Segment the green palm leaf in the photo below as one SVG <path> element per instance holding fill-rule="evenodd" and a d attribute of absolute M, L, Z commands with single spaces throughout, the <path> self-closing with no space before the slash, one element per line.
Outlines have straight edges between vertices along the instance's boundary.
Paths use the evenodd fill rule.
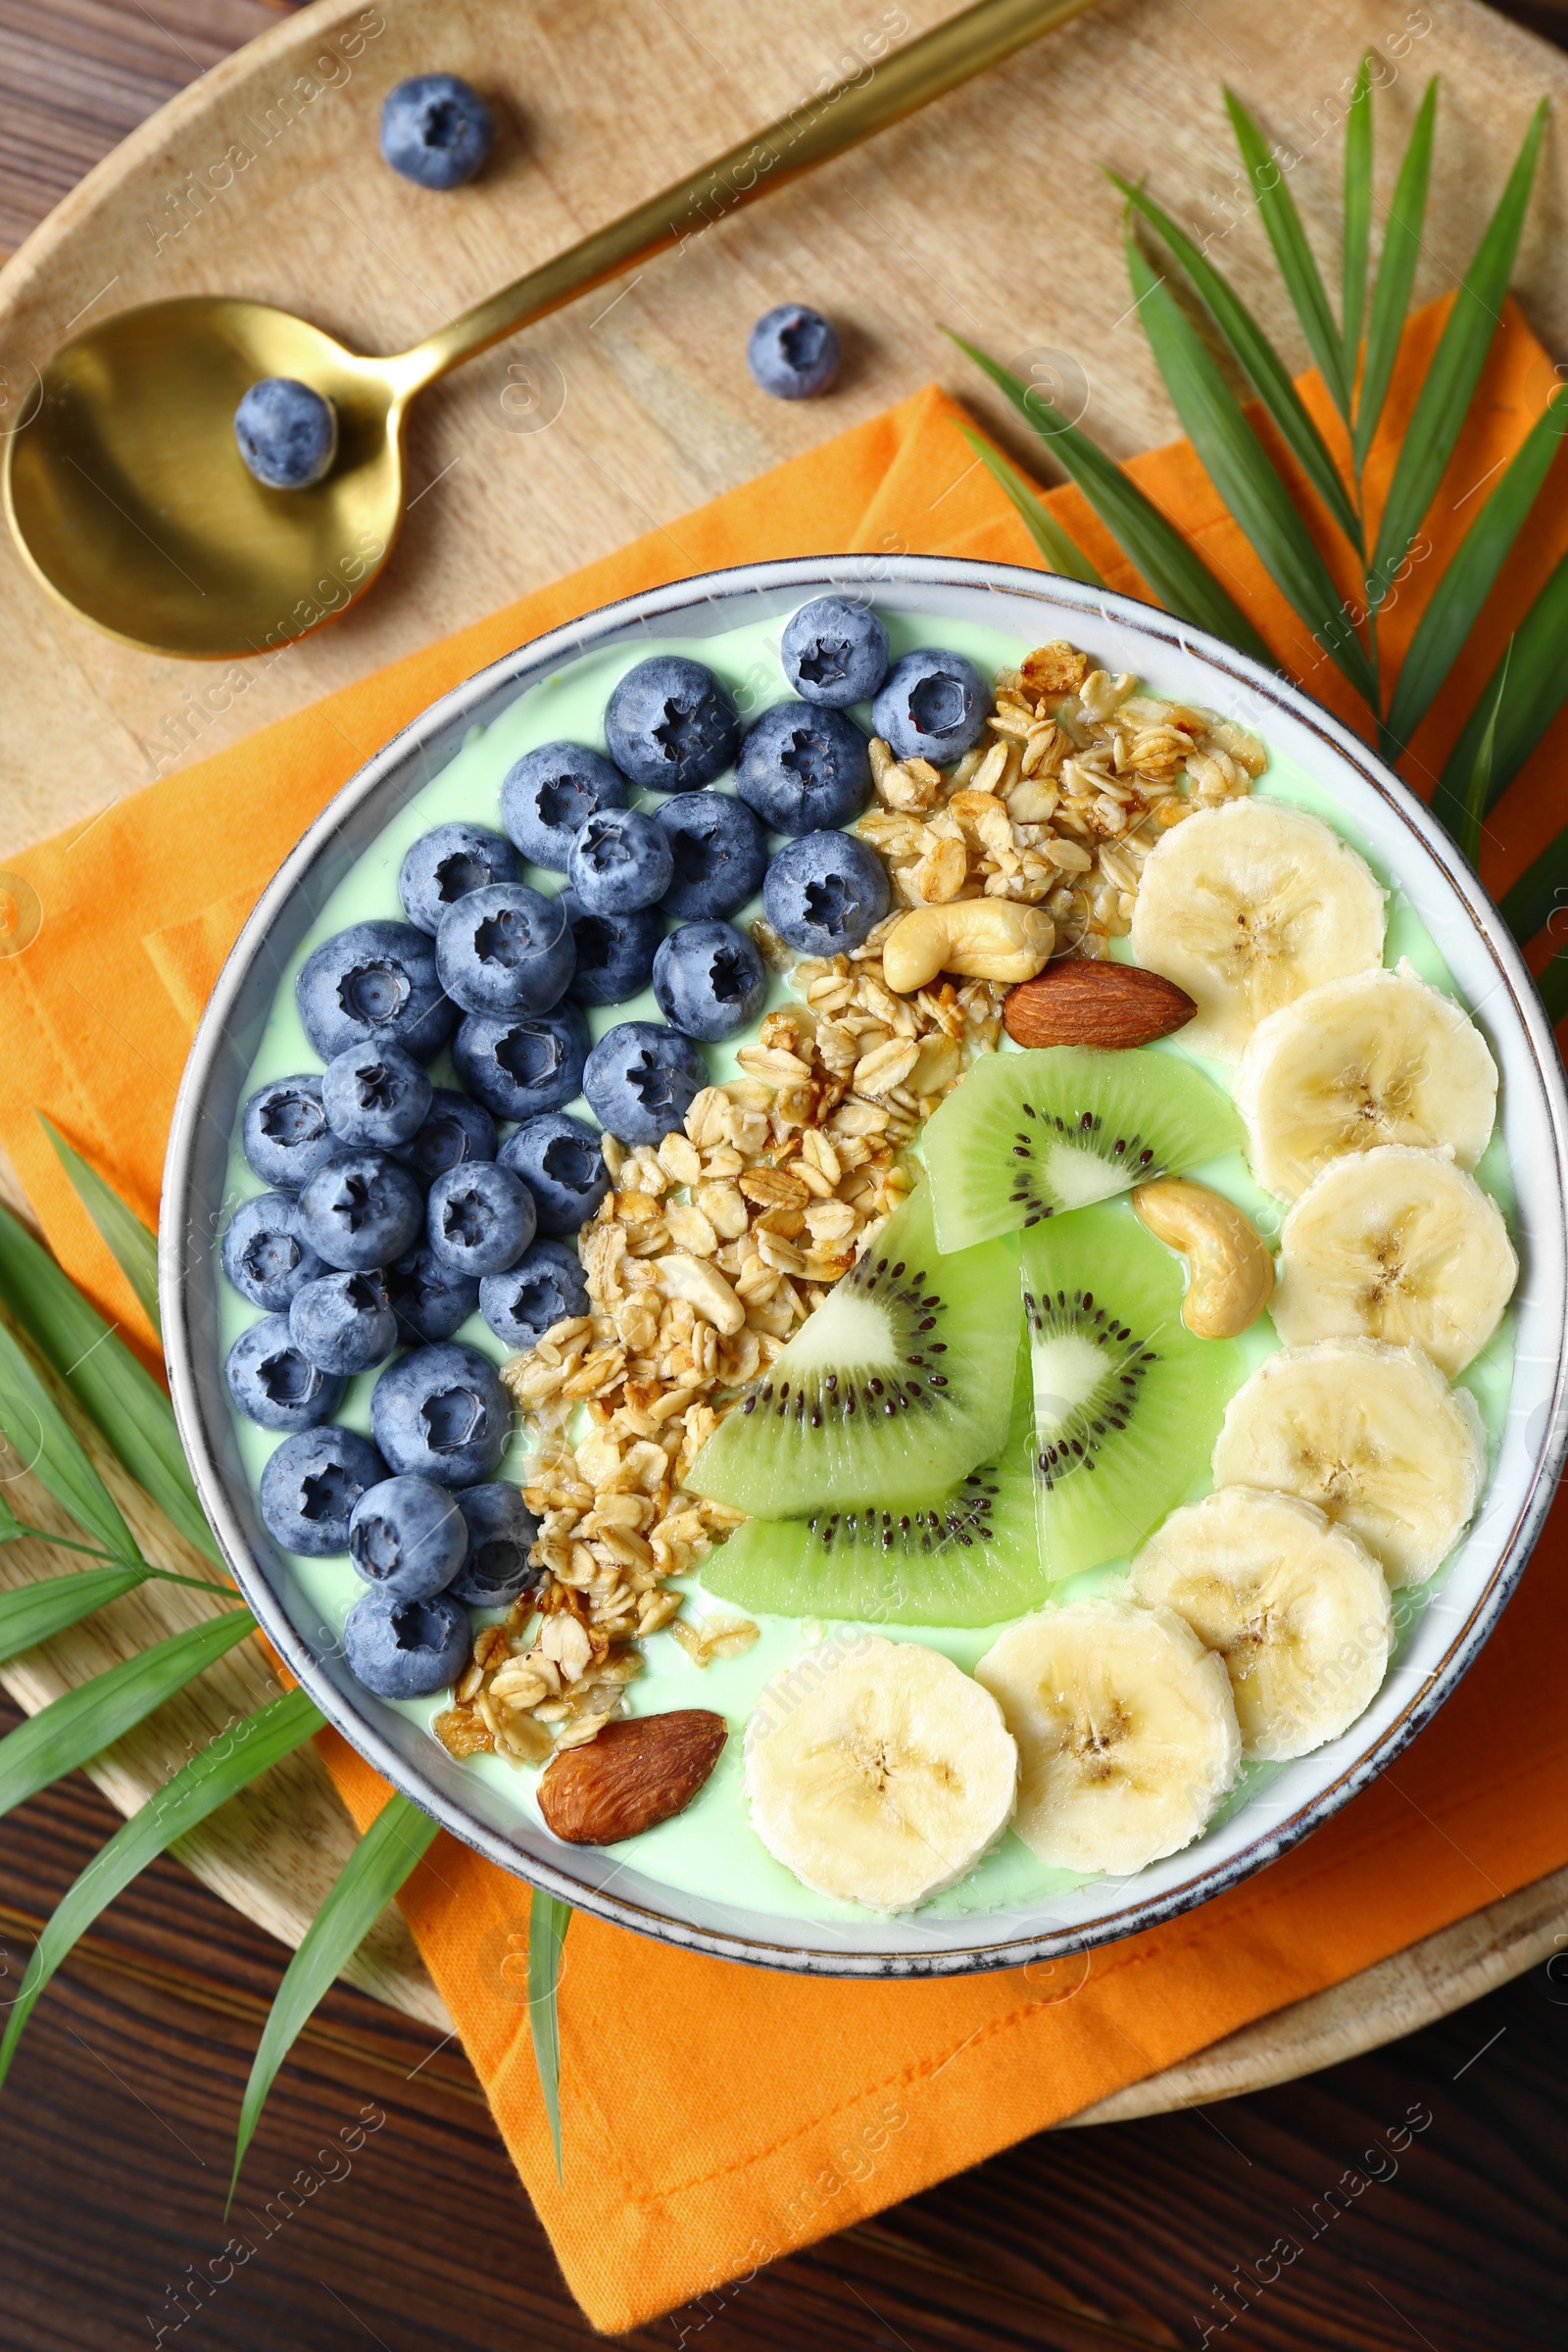
<path fill-rule="evenodd" d="M 1280 666 L 1255 628 L 1188 543 L 1112 461 L 1021 378 L 956 333 L 951 339 L 996 382 L 1033 430 L 1041 434 L 1156 598 L 1174 615 L 1220 638 L 1275 670 Z"/>
<path fill-rule="evenodd" d="M 1279 355 L 1247 306 L 1169 215 L 1142 190 L 1112 171 L 1106 175 L 1166 244 L 1183 269 L 1237 362 L 1337 524 L 1358 550 L 1361 544 L 1361 526 L 1332 457 Z"/>
<path fill-rule="evenodd" d="M 47 1923 L 29 1961 L 0 2042 L 0 2083 L 4 2080 L 33 2005 L 76 1942 L 108 1905 L 147 1864 L 321 1727 L 324 1719 L 303 1690 L 295 1689 L 241 1720 L 234 1730 L 193 1758 L 124 1823 L 69 1889 Z"/>
<path fill-rule="evenodd" d="M 1310 350 L 1338 409 L 1349 420 L 1349 385 L 1342 346 L 1323 282 L 1292 196 L 1265 138 L 1242 101 L 1227 87 L 1225 101 L 1266 231 Z"/>
<path fill-rule="evenodd" d="M 254 2061 L 243 2101 L 225 2217 L 232 2200 L 242 2164 L 270 2086 L 299 2034 L 384 1908 L 405 1883 L 435 1838 L 438 1825 L 402 1794 L 394 1792 L 360 1839 L 309 1928 L 279 1984 Z"/>
<path fill-rule="evenodd" d="M 139 1552 L 119 1509 L 34 1366 L 12 1333 L 0 1324 L 0 1426 L 23 1467 L 33 1471 L 70 1515 L 115 1558 L 130 1564 L 139 1562 Z"/>
<path fill-rule="evenodd" d="M 1382 413 L 1407 313 L 1420 247 L 1434 144 L 1438 86 L 1435 76 L 1428 84 L 1401 164 L 1385 231 L 1369 319 L 1365 361 L 1356 403 L 1352 441 L 1354 466 L 1359 475 Z"/>
<path fill-rule="evenodd" d="M 528 1990 L 531 2033 L 537 2070 L 553 2141 L 559 2180 L 564 2177 L 559 2098 L 561 2056 L 558 2008 L 558 1995 L 563 1947 L 572 1915 L 570 1905 L 535 1887 L 531 1894 L 528 1947 Z"/>
<path fill-rule="evenodd" d="M 1451 458 L 1499 322 L 1527 209 L 1545 120 L 1546 101 L 1540 102 L 1502 196 L 1464 277 L 1420 392 L 1398 454 L 1381 521 L 1368 583 L 1368 602 L 1379 604 L 1387 594 Z"/>
<path fill-rule="evenodd" d="M 146 1368 L 76 1289 L 49 1253 L 11 1213 L 0 1206 L 0 1293 L 39 1351 L 63 1380 L 129 1473 L 187 1541 L 221 1568 L 222 1556 L 200 1506 L 167 1394 Z"/>
<path fill-rule="evenodd" d="M 1461 652 L 1541 488 L 1568 425 L 1568 411 L 1548 404 L 1480 510 L 1441 578 L 1411 639 L 1389 710 L 1385 732 L 1397 751 L 1405 748 Z"/>
<path fill-rule="evenodd" d="M 1077 579 L 1088 585 L 1102 588 L 1106 585 L 1099 572 L 1057 521 L 1025 478 L 1005 463 L 973 428 L 960 424 L 957 429 L 1009 498 L 1054 573 Z"/>
<path fill-rule="evenodd" d="M 63 1693 L 0 1741 L 0 1815 L 107 1748 L 255 1629 L 249 1610 L 233 1610 L 184 1630 Z"/>
<path fill-rule="evenodd" d="M 1445 766 L 1431 807 L 1457 839 L 1460 833 L 1464 804 L 1505 667 L 1508 691 L 1497 708 L 1494 749 L 1484 807 L 1490 810 L 1541 741 L 1568 696 L 1568 665 L 1562 651 L 1568 636 L 1568 559 L 1562 559 L 1517 628 L 1509 649 L 1490 678 Z M 1534 888 L 1534 866 L 1504 902 L 1505 915 L 1509 904 Z"/>
<path fill-rule="evenodd" d="M 1204 344 L 1129 234 L 1126 245 L 1129 270 L 1143 325 L 1174 407 L 1206 471 L 1275 583 L 1358 693 L 1375 706 L 1376 680 L 1365 650 L 1355 634 L 1342 598 L 1308 530 Z"/>
<path fill-rule="evenodd" d="M 1344 181 L 1342 259 L 1342 348 L 1346 385 L 1354 386 L 1365 300 L 1372 192 L 1373 130 L 1371 97 L 1371 57 L 1364 54 L 1352 92 L 1346 128 Z"/>
<path fill-rule="evenodd" d="M 161 1321 L 158 1295 L 157 1246 L 154 1238 L 102 1177 L 68 1144 L 48 1118 L 38 1115 L 75 1192 L 131 1288 L 153 1329 L 161 1338 Z"/>
<path fill-rule="evenodd" d="M 1504 696 L 1513 648 L 1511 638 L 1489 702 L 1487 720 L 1465 795 L 1463 817 L 1458 844 L 1471 867 L 1479 872 L 1485 814 L 1490 803 L 1498 715 Z"/>
<path fill-rule="evenodd" d="M 55 1577 L 0 1594 L 0 1664 L 24 1652 L 95 1612 L 144 1581 L 144 1571 L 137 1568 L 101 1568 Z"/>

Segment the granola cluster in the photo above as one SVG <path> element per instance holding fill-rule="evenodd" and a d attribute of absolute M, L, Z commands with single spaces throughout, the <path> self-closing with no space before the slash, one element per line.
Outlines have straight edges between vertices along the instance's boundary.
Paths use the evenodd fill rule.
<path fill-rule="evenodd" d="M 1260 746 L 1227 721 L 1136 693 L 1134 678 L 1095 670 L 1070 645 L 1052 644 L 998 678 L 991 737 L 946 773 L 922 760 L 897 761 L 883 741 L 869 746 L 877 803 L 857 828 L 889 861 L 898 907 L 854 953 L 801 959 L 760 920 L 753 937 L 803 1002 L 765 1016 L 759 1039 L 736 1054 L 742 1077 L 699 1093 L 681 1130 L 635 1152 L 604 1137 L 613 1188 L 577 1240 L 592 1311 L 561 1323 L 501 1371 L 535 1440 L 525 1499 L 540 1521 L 537 1588 L 477 1636 L 470 1663 L 434 1730 L 454 1755 L 491 1750 L 522 1764 L 585 1742 L 621 1710 L 648 1637 L 667 1630 L 699 1666 L 746 1648 L 759 1635 L 750 1619 L 714 1614 L 694 1625 L 669 1581 L 695 1566 L 742 1515 L 685 1492 L 684 1477 L 724 1411 L 771 1363 L 913 1187 L 905 1149 L 976 1055 L 998 1047 L 1005 989 L 989 981 L 945 979 L 906 997 L 886 985 L 882 947 L 907 907 L 990 895 L 1045 906 L 1056 924 L 1058 951 L 1100 957 L 1129 924 L 1143 860 L 1155 840 L 1193 808 L 1247 792 L 1266 761 Z"/>
<path fill-rule="evenodd" d="M 1103 958 L 1110 939 L 1128 931 L 1144 859 L 1161 835 L 1192 810 L 1247 792 L 1267 761 L 1261 746 L 1242 729 L 1200 711 L 1139 694 L 1135 677 L 1091 668 L 1085 656 L 1063 643 L 1032 652 L 1018 670 L 999 673 L 989 742 L 970 751 L 948 775 L 922 759 L 897 762 L 884 743 L 870 745 L 877 806 L 856 827 L 889 860 L 896 896 L 907 906 L 985 895 L 1044 906 L 1056 925 L 1057 952 Z"/>

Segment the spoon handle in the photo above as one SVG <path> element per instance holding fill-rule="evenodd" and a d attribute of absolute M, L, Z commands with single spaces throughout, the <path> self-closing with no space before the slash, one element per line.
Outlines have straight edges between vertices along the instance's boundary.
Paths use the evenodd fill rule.
<path fill-rule="evenodd" d="M 744 206 L 906 116 L 1093 4 L 1093 0 L 981 0 L 973 6 L 821 95 L 803 102 L 792 113 L 438 329 L 416 347 L 385 362 L 404 400 L 467 359 L 671 245 L 683 245 Z"/>

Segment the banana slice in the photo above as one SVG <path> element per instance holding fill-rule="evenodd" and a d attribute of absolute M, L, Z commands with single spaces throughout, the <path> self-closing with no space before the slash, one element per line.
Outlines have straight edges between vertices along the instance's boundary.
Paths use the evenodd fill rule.
<path fill-rule="evenodd" d="M 1212 1457 L 1216 1486 L 1242 1485 L 1296 1494 L 1353 1532 L 1379 1561 L 1393 1587 L 1425 1581 L 1453 1547 L 1474 1512 L 1486 1468 L 1486 1442 L 1478 1409 L 1467 1392 L 1448 1389 L 1438 1369 L 1414 1348 L 1397 1348 L 1369 1339 L 1339 1339 L 1283 1350 L 1267 1359 L 1232 1398 Z"/>
<path fill-rule="evenodd" d="M 1421 1348 L 1450 1380 L 1472 1360 L 1494 1334 L 1517 1283 L 1518 1261 L 1496 1204 L 1444 1152 L 1384 1145 L 1328 1162 L 1293 1206 L 1281 1230 L 1280 1273 L 1270 1309 L 1281 1339 L 1294 1347 L 1332 1337 L 1359 1336 Z"/>
<path fill-rule="evenodd" d="M 1172 1513 L 1132 1563 L 1131 1582 L 1140 1601 L 1172 1609 L 1224 1660 L 1242 1734 L 1244 1755 L 1279 1760 L 1298 1757 L 1340 1736 L 1368 1706 L 1387 1671 L 1395 1632 L 1388 1588 L 1378 1563 L 1348 1529 L 1332 1525 L 1320 1510 L 1292 1496 L 1232 1485 Z"/>
<path fill-rule="evenodd" d="M 1258 1181 L 1282 1199 L 1295 1200 L 1326 1162 L 1340 1155 L 1389 1145 L 1449 1149 L 1463 1169 L 1473 1166 L 1488 1143 L 1495 1116 L 1497 1070 L 1487 1043 L 1462 1007 L 1420 980 L 1406 960 L 1394 971 L 1369 971 L 1315 988 L 1262 1023 L 1247 1047 L 1235 1078 L 1234 1099 L 1248 1128 L 1250 1164 Z"/>
<path fill-rule="evenodd" d="M 1183 1031 L 1182 1045 L 1224 1061 L 1235 1061 L 1259 1022 L 1322 983 L 1376 967 L 1382 962 L 1386 895 L 1363 860 L 1328 826 L 1301 808 L 1252 796 L 1191 813 L 1161 839 L 1144 865 L 1131 925 L 1131 946 L 1136 961 L 1179 983 L 1196 1001 L 1199 1016 Z"/>
<path fill-rule="evenodd" d="M 1173 1611 L 1104 1594 L 1039 1613 L 1010 1627 L 977 1665 L 976 1677 L 996 1697 L 1020 1750 L 1022 1775 L 1016 1833 L 1043 1862 L 1065 1869 L 1125 1875 L 1185 1846 L 1200 1834 L 1240 1768 L 1241 1737 L 1225 1666 Z"/>
<path fill-rule="evenodd" d="M 767 1849 L 808 1886 L 826 1895 L 884 1912 L 906 1911 L 964 1876 L 1002 1834 L 1015 1811 L 1018 1753 L 991 1695 L 941 1653 L 918 1643 L 862 1635 L 829 1642 L 796 1659 L 765 1687 L 747 1725 L 744 1773 L 754 1828 Z"/>

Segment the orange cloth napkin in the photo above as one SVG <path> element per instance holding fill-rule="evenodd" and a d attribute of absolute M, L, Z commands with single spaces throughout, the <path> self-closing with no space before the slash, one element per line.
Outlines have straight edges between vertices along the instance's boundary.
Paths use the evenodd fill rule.
<path fill-rule="evenodd" d="M 1286 1859 L 1196 1913 L 1077 1960 L 944 1983 L 870 1984 L 801 1980 L 707 1959 L 579 1917 L 566 1942 L 561 1991 L 564 2185 L 558 2185 L 531 2052 L 524 1989 L 528 1889 L 443 1835 L 405 1891 L 404 1905 L 575 2294 L 599 2328 L 626 2329 L 926 2186 L 1290 2002 L 1329 1985 L 1568 1861 L 1568 1722 L 1560 1703 L 1568 1517 L 1559 1507 L 1496 1634 L 1442 1716 L 1375 1785 Z M 561 583 L 122 803 L 91 825 L 14 861 L 45 908 L 38 941 L 0 966 L 0 1132 L 63 1263 L 149 1349 L 134 1302 L 66 1183 L 33 1114 L 42 1108 L 150 1222 L 155 1217 L 168 1118 L 192 1031 L 221 957 L 262 886 L 331 791 L 432 697 L 520 641 L 613 597 L 713 565 L 775 555 L 909 550 L 1036 564 L 1025 531 L 954 428 L 959 411 L 934 388 Z M 1474 488 L 1514 450 L 1555 380 L 1549 364 L 1511 306 L 1469 427 L 1427 524 L 1439 560 L 1418 565 L 1384 633 L 1396 652 L 1446 557 L 1481 503 Z M 1361 716 L 1283 605 L 1185 444 L 1136 459 L 1129 469 L 1201 548 L 1286 662 L 1353 721 Z M 1482 637 L 1418 738 L 1409 773 L 1428 786 L 1468 704 L 1529 599 L 1568 544 L 1568 497 L 1559 474 L 1489 609 Z M 1550 793 L 1568 731 L 1559 724 L 1510 797 L 1490 881 L 1502 888 L 1559 824 Z M 1373 471 L 1383 481 L 1445 313 L 1438 305 L 1411 323 Z M 385 1800 L 385 1786 L 332 1734 L 321 1751 L 362 1826 Z M 1139 587 L 1074 491 L 1051 502 L 1115 587 Z M 1320 385 L 1302 389 L 1323 418 Z"/>

